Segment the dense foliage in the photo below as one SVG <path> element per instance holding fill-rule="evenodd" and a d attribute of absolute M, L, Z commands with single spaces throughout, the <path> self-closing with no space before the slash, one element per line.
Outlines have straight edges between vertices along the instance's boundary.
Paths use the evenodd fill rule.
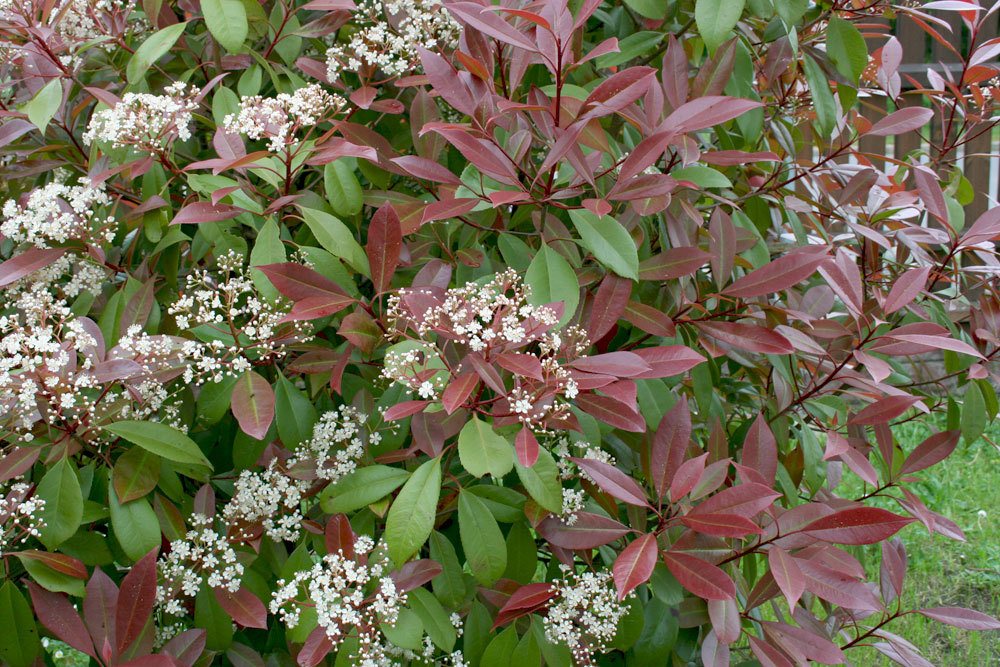
<path fill-rule="evenodd" d="M 913 485 L 961 442 L 974 447 L 997 410 L 1000 208 L 966 221 L 962 206 L 973 196 L 958 159 L 969 140 L 993 129 L 999 40 L 982 29 L 991 14 L 972 0 L 891 5 L 879 0 L 520 0 L 310 0 L 0 0 L 2 46 L 0 272 L 0 551 L 0 659 L 15 667 L 53 659 L 41 644 L 55 638 L 101 665 L 484 665 L 841 664 L 855 647 L 871 646 L 903 666 L 928 664 L 891 622 L 911 612 L 974 631 L 1000 627 L 981 612 L 950 607 L 902 609 L 906 554 L 896 534 L 917 521 L 931 532 L 962 540 L 961 528 L 922 503 Z M 900 70 L 902 49 L 885 22 L 912 22 L 959 57 L 962 67 L 919 80 Z M 894 439 L 894 425 L 942 412 L 948 428 L 908 451 Z M 865 153 L 863 137 L 917 138 L 905 160 Z M 864 495 L 837 495 L 847 475 L 862 479 Z M 912 362 L 928 354 L 943 359 L 930 377 Z"/>

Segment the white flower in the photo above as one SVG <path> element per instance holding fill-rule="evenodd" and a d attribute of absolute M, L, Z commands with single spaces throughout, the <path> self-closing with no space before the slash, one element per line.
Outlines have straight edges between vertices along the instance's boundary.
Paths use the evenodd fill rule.
<path fill-rule="evenodd" d="M 394 582 L 386 573 L 388 562 L 387 558 L 369 555 L 367 559 L 353 559 L 339 552 L 326 556 L 310 568 L 296 572 L 290 579 L 278 581 L 269 606 L 271 613 L 276 614 L 288 629 L 298 624 L 303 604 L 308 604 L 314 607 L 318 622 L 335 648 L 351 633 L 356 633 L 360 640 L 359 654 L 351 656 L 354 665 L 387 665 L 389 646 L 381 630 L 381 625 L 394 626 L 407 595 L 397 589 Z M 359 538 L 355 543 L 355 553 L 363 557 L 374 543 Z"/>
<path fill-rule="evenodd" d="M 261 523 L 267 536 L 276 542 L 297 540 L 300 534 L 303 517 L 301 510 L 302 495 L 309 488 L 306 483 L 293 479 L 277 470 L 273 462 L 266 470 L 259 472 L 243 471 L 235 483 L 234 494 L 223 510 L 223 517 L 229 525 L 243 523 L 252 524 Z"/>
<path fill-rule="evenodd" d="M 268 139 L 270 149 L 276 153 L 295 141 L 294 132 L 300 128 L 308 128 L 323 120 L 326 115 L 344 107 L 347 103 L 342 97 L 328 93 L 315 83 L 288 94 L 283 93 L 271 98 L 255 96 L 241 98 L 239 112 L 225 116 L 224 126 L 227 131 L 237 134 L 244 134 L 253 140 Z"/>
<path fill-rule="evenodd" d="M 87 130 L 82 137 L 87 145 L 96 141 L 105 141 L 116 147 L 131 146 L 152 151 L 159 151 L 176 139 L 185 140 L 191 137 L 192 112 L 198 107 L 195 98 L 200 91 L 194 87 L 188 88 L 184 82 L 177 82 L 166 88 L 164 96 L 144 93 L 128 93 L 113 107 L 96 112 L 92 117 Z"/>
<path fill-rule="evenodd" d="M 335 482 L 356 469 L 358 462 L 365 453 L 365 433 L 364 426 L 368 416 L 350 406 L 344 405 L 336 409 L 325 412 L 314 426 L 311 439 L 300 446 L 296 457 L 289 461 L 290 467 L 300 460 L 310 460 L 315 466 L 317 477 L 331 482 Z"/>
<path fill-rule="evenodd" d="M 389 76 L 400 76 L 418 70 L 420 61 L 418 47 L 432 50 L 453 48 L 458 42 L 461 29 L 439 0 L 359 0 L 353 21 L 360 26 L 352 35 L 348 45 L 336 44 L 327 51 L 327 77 L 334 82 L 343 71 L 357 71 L 363 67 L 374 68 Z"/>
<path fill-rule="evenodd" d="M 549 641 L 567 646 L 572 653 L 574 660 L 580 664 L 592 664 L 592 654 L 606 652 L 609 643 L 615 636 L 618 624 L 629 608 L 618 601 L 609 571 L 595 572 L 571 573 L 566 566 L 562 566 L 566 578 L 554 582 L 556 593 L 555 602 L 551 605 L 543 622 L 546 637 Z"/>
<path fill-rule="evenodd" d="M 192 514 L 191 519 L 192 528 L 182 539 L 171 542 L 169 554 L 161 557 L 158 563 L 159 579 L 156 601 L 166 613 L 179 616 L 184 614 L 183 598 L 194 598 L 204 582 L 211 588 L 224 588 L 231 592 L 239 591 L 245 567 L 237 561 L 237 556 L 226 537 L 214 529 L 212 519 L 200 514 Z"/>
<path fill-rule="evenodd" d="M 25 541 L 30 537 L 39 537 L 41 528 L 45 525 L 41 515 L 46 503 L 44 499 L 34 496 L 30 497 L 32 486 L 23 482 L 15 482 L 11 484 L 0 483 L 0 555 L 6 555 L 7 549 Z"/>
<path fill-rule="evenodd" d="M 99 209 L 112 203 L 103 185 L 93 186 L 83 181 L 76 185 L 70 185 L 57 181 L 35 189 L 28 196 L 23 206 L 12 200 L 6 201 L 3 207 L 0 233 L 17 243 L 31 243 L 41 249 L 76 239 L 88 241 L 103 237 L 105 229 L 115 222 L 113 218 L 99 215 Z"/>

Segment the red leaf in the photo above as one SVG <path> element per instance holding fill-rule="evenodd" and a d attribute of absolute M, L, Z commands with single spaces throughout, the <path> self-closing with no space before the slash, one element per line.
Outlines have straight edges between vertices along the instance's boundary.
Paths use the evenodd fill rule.
<path fill-rule="evenodd" d="M 525 467 L 530 467 L 534 465 L 537 460 L 539 453 L 539 444 L 531 429 L 526 426 L 520 430 L 515 439 L 515 451 L 517 458 L 519 464 Z"/>
<path fill-rule="evenodd" d="M 115 636 L 117 640 L 117 651 L 120 653 L 129 647 L 141 634 L 152 612 L 156 596 L 156 567 L 157 549 L 154 549 L 140 559 L 122 580 L 115 620 Z"/>
<path fill-rule="evenodd" d="M 85 565 L 77 559 L 64 554 L 46 552 L 35 550 L 26 550 L 18 552 L 7 552 L 8 554 L 17 556 L 21 559 L 27 559 L 39 562 L 58 572 L 74 578 L 83 580 L 87 578 L 87 570 Z"/>
<path fill-rule="evenodd" d="M 391 204 L 386 203 L 376 211 L 371 220 L 368 230 L 368 236 L 366 250 L 370 265 L 372 281 L 378 293 L 382 293 L 389 289 L 390 283 L 399 263 L 402 246 L 402 232 L 399 218 Z"/>
<path fill-rule="evenodd" d="M 616 467 L 602 461 L 584 458 L 570 457 L 572 461 L 579 467 L 593 480 L 595 484 L 605 492 L 623 502 L 642 507 L 649 507 L 645 497 L 645 493 L 637 482 Z"/>
<path fill-rule="evenodd" d="M 384 416 L 384 421 L 389 422 L 404 418 L 423 411 L 432 402 L 427 400 L 409 400 L 394 405 L 385 411 Z"/>
<path fill-rule="evenodd" d="M 477 374 L 473 372 L 466 372 L 451 380 L 442 394 L 442 403 L 447 413 L 452 415 L 467 400 L 479 382 L 479 378 Z"/>
<path fill-rule="evenodd" d="M 773 646 L 754 636 L 749 637 L 751 650 L 760 662 L 762 667 L 795 667 L 793 662 L 788 659 L 780 650 Z"/>
<path fill-rule="evenodd" d="M 760 527 L 750 520 L 741 516 L 733 514 L 690 514 L 680 518 L 682 524 L 700 533 L 723 537 L 744 537 L 749 534 L 758 534 L 762 532 Z"/>
<path fill-rule="evenodd" d="M 732 296 L 745 298 L 760 296 L 785 290 L 802 282 L 814 273 L 818 266 L 829 259 L 825 247 L 821 253 L 811 248 L 807 248 L 790 252 L 757 269 L 737 280 L 722 292 Z"/>
<path fill-rule="evenodd" d="M 237 592 L 233 593 L 223 588 L 217 588 L 213 589 L 217 601 L 224 611 L 238 624 L 244 627 L 250 628 L 267 629 L 267 611 L 264 603 L 246 588 L 242 586 Z"/>
<path fill-rule="evenodd" d="M 104 646 L 110 652 L 115 643 L 115 630 L 113 618 L 117 605 L 119 591 L 109 577 L 99 568 L 95 568 L 86 586 L 86 595 L 82 604 L 84 621 L 95 646 L 100 652 Z M 102 651 L 102 657 L 108 658 L 111 656 L 104 656 Z"/>
<path fill-rule="evenodd" d="M 275 415 L 275 394 L 270 384 L 261 376 L 253 371 L 246 371 L 237 381 L 233 389 L 231 403 L 232 412 L 244 433 L 258 440 L 262 440 L 266 435 Z"/>
<path fill-rule="evenodd" d="M 794 352 L 794 347 L 785 337 L 772 330 L 760 326 L 733 322 L 709 322 L 695 322 L 695 326 L 705 333 L 721 342 L 746 351 L 767 354 L 789 354 Z"/>
<path fill-rule="evenodd" d="M 536 45 L 531 39 L 485 7 L 473 2 L 450 2 L 447 10 L 463 22 L 481 32 L 497 40 L 501 43 L 522 48 L 534 53 L 538 50 Z"/>
<path fill-rule="evenodd" d="M 651 366 L 651 370 L 634 376 L 634 379 L 654 379 L 679 375 L 704 362 L 705 358 L 693 349 L 682 345 L 672 345 L 643 348 L 633 351 Z"/>
<path fill-rule="evenodd" d="M 731 654 L 729 646 L 718 638 L 714 630 L 706 634 L 702 642 L 700 654 L 703 667 L 730 667 L 732 663 L 731 660 Z"/>
<path fill-rule="evenodd" d="M 726 645 L 732 644 L 739 639 L 741 631 L 741 618 L 735 599 L 727 599 L 725 600 L 709 600 L 707 604 L 709 615 L 714 633 L 719 641 Z"/>
<path fill-rule="evenodd" d="M 312 297 L 324 297 L 331 300 L 335 297 L 348 298 L 346 293 L 336 284 L 314 270 L 300 264 L 289 262 L 257 266 L 256 269 L 264 273 L 278 291 L 283 295 L 294 302 L 299 301 Z"/>
<path fill-rule="evenodd" d="M 15 447 L 0 459 L 0 483 L 8 481 L 21 475 L 30 470 L 39 457 L 42 449 L 38 447 Z"/>
<path fill-rule="evenodd" d="M 437 162 L 423 157 L 409 155 L 391 159 L 391 162 L 395 163 L 414 178 L 452 185 L 461 185 L 461 180 L 445 167 Z"/>
<path fill-rule="evenodd" d="M 233 218 L 241 214 L 244 210 L 230 205 L 222 204 L 214 204 L 210 202 L 196 201 L 185 206 L 175 215 L 170 224 L 174 225 L 185 224 L 197 224 L 221 221 Z"/>
<path fill-rule="evenodd" d="M 308 321 L 330 316 L 353 304 L 355 300 L 349 296 L 332 295 L 311 296 L 295 302 L 291 310 L 279 320 L 279 323 L 298 321 Z"/>
<path fill-rule="evenodd" d="M 886 314 L 890 314 L 903 308 L 911 302 L 922 292 L 925 287 L 931 271 L 930 267 L 909 269 L 896 279 L 883 305 L 883 309 Z"/>
<path fill-rule="evenodd" d="M 747 517 L 752 517 L 768 508 L 781 494 L 764 485 L 750 482 L 723 490 L 696 506 L 688 515 L 719 514 L 737 514 Z"/>
<path fill-rule="evenodd" d="M 606 115 L 623 109 L 643 95 L 655 79 L 655 69 L 643 66 L 637 66 L 620 71 L 606 79 L 589 94 L 583 105 L 582 109 L 593 107 L 601 110 L 601 114 L 590 114 L 597 115 Z"/>
<path fill-rule="evenodd" d="M 572 525 L 565 525 L 558 517 L 550 516 L 541 522 L 537 529 L 540 535 L 554 546 L 572 550 L 592 549 L 609 543 L 622 537 L 630 531 L 628 527 L 613 519 L 604 516 L 586 512 L 577 512 L 576 522 Z"/>
<path fill-rule="evenodd" d="M 599 341 L 612 329 L 625 312 L 632 289 L 632 281 L 609 272 L 602 281 L 595 295 L 587 327 L 588 335 L 591 341 Z"/>
<path fill-rule="evenodd" d="M 162 653 L 173 656 L 177 661 L 186 667 L 192 667 L 204 651 L 207 640 L 207 631 L 203 629 L 193 629 L 182 632 L 174 637 L 163 646 Z"/>
<path fill-rule="evenodd" d="M 914 449 L 901 466 L 900 474 L 911 473 L 926 469 L 938 463 L 946 458 L 953 452 L 959 441 L 960 431 L 955 430 L 938 433 L 930 436 Z"/>
<path fill-rule="evenodd" d="M 957 607 L 935 607 L 917 610 L 919 614 L 946 624 L 968 630 L 995 630 L 1000 629 L 1000 621 L 988 615 L 973 610 Z"/>
<path fill-rule="evenodd" d="M 637 354 L 626 351 L 616 351 L 603 354 L 579 358 L 571 362 L 570 366 L 581 371 L 596 374 L 610 375 L 617 377 L 637 377 L 653 369 L 650 365 Z"/>
<path fill-rule="evenodd" d="M 538 357 L 532 354 L 516 353 L 502 353 L 495 356 L 494 359 L 501 367 L 519 376 L 535 379 L 540 381 L 543 380 L 543 371 L 541 363 Z"/>
<path fill-rule="evenodd" d="M 640 262 L 639 273 L 640 279 L 657 281 L 666 280 L 672 280 L 692 274 L 709 262 L 712 255 L 695 247 L 680 247 L 670 249 Z"/>
<path fill-rule="evenodd" d="M 346 558 L 353 558 L 355 554 L 354 546 L 355 540 L 355 535 L 348 519 L 345 514 L 335 514 L 328 519 L 324 531 L 324 544 L 329 554 L 333 554 L 341 551 Z"/>
<path fill-rule="evenodd" d="M 30 580 L 27 583 L 34 610 L 42 624 L 59 639 L 74 648 L 98 660 L 98 658 L 87 629 L 74 608 L 65 595 L 52 592 L 42 588 Z M 17 629 L 8 628 L 7 632 Z"/>
<path fill-rule="evenodd" d="M 480 201 L 479 199 L 467 198 L 457 198 L 455 199 L 437 201 L 425 206 L 421 218 L 421 224 L 444 219 L 459 217 L 471 211 Z"/>
<path fill-rule="evenodd" d="M 685 103 L 679 107 L 664 120 L 659 129 L 670 130 L 677 133 L 688 133 L 708 128 L 731 120 L 750 110 L 762 106 L 762 102 L 725 96 L 703 96 Z"/>
<path fill-rule="evenodd" d="M 0 287 L 5 287 L 34 272 L 52 264 L 66 252 L 64 248 L 31 248 L 14 256 L 0 264 Z"/>
<path fill-rule="evenodd" d="M 664 560 L 669 570 L 684 588 L 695 595 L 706 600 L 723 600 L 736 598 L 736 589 L 732 580 L 722 569 L 711 563 L 685 553 L 668 551 L 663 553 Z"/>
<path fill-rule="evenodd" d="M 657 561 L 658 551 L 656 538 L 655 534 L 644 534 L 629 544 L 621 553 L 615 561 L 612 567 L 612 572 L 618 595 L 619 601 L 623 600 L 628 594 L 638 586 L 649 580 Z"/>
<path fill-rule="evenodd" d="M 645 420 L 636 410 L 622 402 L 609 397 L 592 394 L 580 394 L 576 400 L 577 405 L 584 411 L 598 419 L 614 427 L 627 431 L 640 433 L 646 430 Z"/>
<path fill-rule="evenodd" d="M 650 453 L 650 472 L 653 484 L 660 498 L 664 497 L 684 459 L 690 440 L 692 430 L 690 412 L 686 399 L 681 398 L 662 418 L 653 437 Z"/>
<path fill-rule="evenodd" d="M 768 563 L 770 567 L 770 571 L 777 585 L 787 599 L 790 609 L 794 609 L 805 588 L 805 581 L 801 570 L 795 560 L 788 552 L 778 546 L 772 545 L 768 552 Z"/>
<path fill-rule="evenodd" d="M 746 435 L 741 456 L 741 463 L 761 474 L 766 484 L 773 485 L 777 470 L 777 447 L 775 438 L 763 414 L 758 415 Z"/>
<path fill-rule="evenodd" d="M 921 400 L 913 396 L 901 395 L 899 396 L 891 396 L 881 399 L 870 405 L 848 419 L 848 425 L 871 425 L 884 424 L 901 415 Z"/>
<path fill-rule="evenodd" d="M 444 570 L 441 564 L 429 559 L 419 559 L 406 563 L 390 575 L 398 589 L 404 593 L 422 586 L 440 574 Z"/>
<path fill-rule="evenodd" d="M 882 606 L 878 598 L 866 585 L 849 575 L 813 561 L 808 560 L 796 559 L 805 579 L 806 589 L 826 601 L 850 609 L 877 611 Z"/>
<path fill-rule="evenodd" d="M 670 500 L 675 503 L 693 490 L 700 480 L 705 470 L 706 462 L 709 455 L 707 452 L 692 459 L 689 459 L 679 466 L 670 484 Z"/>
<path fill-rule="evenodd" d="M 941 222 L 946 223 L 949 217 L 943 193 L 936 172 L 925 166 L 913 165 L 912 172 L 917 186 L 918 192 L 926 210 Z"/>
<path fill-rule="evenodd" d="M 916 106 L 909 106 L 892 113 L 882 118 L 873 125 L 865 135 L 872 136 L 883 136 L 896 135 L 922 128 L 929 122 L 933 115 L 932 109 Z"/>
<path fill-rule="evenodd" d="M 823 664 L 836 665 L 844 664 L 846 659 L 840 648 L 828 638 L 816 634 L 805 629 L 782 623 L 763 621 L 762 624 L 765 634 L 779 640 L 780 644 L 786 645 L 801 653 L 804 657 Z"/>
<path fill-rule="evenodd" d="M 317 667 L 333 649 L 334 645 L 328 636 L 324 627 L 318 626 L 310 633 L 296 657 L 296 663 L 301 667 Z"/>
<path fill-rule="evenodd" d="M 515 619 L 528 614 L 545 606 L 556 594 L 555 588 L 549 583 L 532 583 L 520 587 L 513 593 L 504 605 L 498 612 L 493 625 L 494 629 Z"/>
<path fill-rule="evenodd" d="M 668 315 L 655 307 L 633 301 L 627 304 L 624 317 L 629 323 L 645 332 L 655 336 L 673 337 L 677 333 L 674 323 Z"/>
<path fill-rule="evenodd" d="M 879 508 L 869 507 L 858 507 L 839 511 L 816 520 L 803 527 L 800 531 L 818 539 L 839 544 L 858 545 L 877 543 L 890 537 L 915 519 L 900 516 Z"/>

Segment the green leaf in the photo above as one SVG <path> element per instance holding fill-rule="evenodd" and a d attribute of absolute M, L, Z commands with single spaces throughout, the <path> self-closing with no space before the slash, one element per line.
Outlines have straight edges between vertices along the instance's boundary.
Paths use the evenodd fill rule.
<path fill-rule="evenodd" d="M 370 278 L 370 270 L 368 258 L 364 250 L 354 237 L 347 225 L 334 216 L 319 210 L 301 207 L 301 209 L 306 224 L 323 248 L 332 254 L 340 258 L 355 270 Z"/>
<path fill-rule="evenodd" d="M 570 210 L 570 217 L 582 239 L 582 245 L 588 249 L 600 263 L 623 277 L 638 281 L 638 256 L 635 244 L 628 232 L 621 224 L 608 216 L 599 216 L 585 209 Z"/>
<path fill-rule="evenodd" d="M 39 483 L 36 495 L 45 501 L 45 505 L 40 514 L 45 524 L 40 530 L 40 540 L 49 549 L 53 549 L 70 537 L 76 532 L 80 525 L 83 513 L 83 497 L 79 481 L 74 467 L 70 461 L 64 458 L 51 467 Z"/>
<path fill-rule="evenodd" d="M 530 583 L 537 569 L 538 557 L 537 550 L 534 539 L 526 523 L 522 521 L 511 526 L 506 539 L 507 565 L 503 577 L 525 584 Z"/>
<path fill-rule="evenodd" d="M 115 463 L 112 475 L 113 484 L 119 498 L 125 503 L 143 497 L 155 488 L 160 476 L 161 462 L 160 457 L 141 447 L 133 447 L 120 456 Z"/>
<path fill-rule="evenodd" d="M 735 35 L 734 29 L 744 10 L 745 0 L 696 0 L 695 11 L 695 20 L 698 30 L 704 41 L 711 54 L 723 43 Z"/>
<path fill-rule="evenodd" d="M 12 667 L 29 667 L 33 664 L 41 646 L 32 610 L 25 598 L 12 581 L 7 579 L 0 589 L 0 626 L 7 630 L 0 634 L 0 659 L 4 665 Z"/>
<path fill-rule="evenodd" d="M 519 640 L 514 625 L 511 625 L 494 638 L 489 644 L 484 652 L 480 663 L 480 667 L 510 667 L 513 654 L 517 646 Z"/>
<path fill-rule="evenodd" d="M 218 602 L 209 587 L 202 585 L 198 591 L 195 602 L 194 622 L 195 626 L 207 630 L 206 648 L 216 651 L 222 651 L 227 649 L 232 643 L 234 631 L 232 620 Z"/>
<path fill-rule="evenodd" d="M 485 586 L 492 586 L 503 574 L 507 564 L 506 546 L 497 522 L 483 501 L 473 494 L 464 491 L 459 495 L 458 508 L 458 519 L 462 547 L 471 570 L 479 583 Z"/>
<path fill-rule="evenodd" d="M 829 137 L 836 123 L 837 117 L 837 110 L 835 101 L 826 76 L 818 64 L 806 54 L 803 58 L 803 66 L 809 88 L 812 95 L 813 103 L 817 118 L 817 128 L 823 137 Z"/>
<path fill-rule="evenodd" d="M 827 31 L 827 53 L 837 70 L 856 86 L 868 63 L 868 52 L 864 38 L 852 23 L 838 17 L 832 17 L 829 21 Z"/>
<path fill-rule="evenodd" d="M 435 645 L 442 650 L 450 653 L 454 648 L 457 638 L 456 630 L 450 620 L 449 615 L 440 602 L 430 591 L 422 587 L 418 587 L 408 593 L 408 604 L 421 620 L 424 630 Z"/>
<path fill-rule="evenodd" d="M 466 579 L 454 547 L 450 541 L 440 532 L 434 531 L 429 538 L 430 550 L 430 558 L 442 566 L 442 573 L 433 579 L 431 583 L 435 595 L 447 606 L 455 608 L 461 605 L 465 598 L 466 592 Z"/>
<path fill-rule="evenodd" d="M 19 556 L 19 560 L 35 582 L 47 590 L 59 593 L 66 593 L 78 597 L 83 597 L 85 593 L 84 581 L 54 569 L 42 561 L 34 558 Z"/>
<path fill-rule="evenodd" d="M 241 50 L 248 34 L 248 24 L 246 10 L 241 0 L 201 0 L 200 4 L 208 28 L 213 37 L 230 52 L 237 52 Z"/>
<path fill-rule="evenodd" d="M 538 505 L 554 513 L 560 513 L 562 509 L 562 488 L 559 478 L 558 468 L 550 453 L 545 448 L 540 448 L 538 458 L 533 466 L 526 467 L 515 461 L 517 473 L 525 488 Z"/>
<path fill-rule="evenodd" d="M 170 461 L 185 464 L 205 466 L 211 469 L 211 465 L 196 443 L 183 433 L 163 423 L 128 420 L 114 423 L 105 427 L 106 430 Z"/>
<path fill-rule="evenodd" d="M 512 446 L 504 437 L 497 434 L 490 424 L 474 416 L 462 429 L 458 438 L 458 454 L 463 467 L 478 479 L 488 473 L 499 479 L 512 470 L 514 462 L 514 451 Z"/>
<path fill-rule="evenodd" d="M 377 464 L 356 470 L 325 489 L 321 495 L 320 500 L 323 511 L 329 514 L 345 513 L 353 511 L 379 501 L 404 483 L 410 476 L 406 470 Z"/>
<path fill-rule="evenodd" d="M 981 389 L 975 382 L 971 382 L 967 387 L 962 405 L 960 423 L 961 433 L 966 443 L 972 444 L 979 439 L 985 430 L 987 420 L 986 405 Z"/>
<path fill-rule="evenodd" d="M 196 412 L 204 426 L 210 426 L 220 421 L 229 411 L 233 389 L 238 379 L 237 377 L 227 375 L 221 381 L 208 383 L 204 386 L 199 394 L 196 404 Z"/>
<path fill-rule="evenodd" d="M 289 448 L 294 448 L 311 438 L 313 427 L 318 418 L 316 410 L 311 401 L 286 378 L 279 374 L 277 385 L 275 389 L 275 418 L 278 434 L 283 444 Z"/>
<path fill-rule="evenodd" d="M 120 503 L 113 487 L 109 489 L 108 495 L 111 523 L 116 538 L 126 555 L 136 561 L 159 545 L 161 540 L 160 526 L 154 510 L 144 497 L 124 504 Z"/>
<path fill-rule="evenodd" d="M 567 260 L 560 254 L 547 245 L 543 244 L 530 263 L 525 274 L 525 282 L 532 288 L 529 302 L 533 305 L 542 305 L 555 302 L 564 303 L 564 311 L 559 323 L 560 328 L 568 323 L 575 313 L 579 303 L 580 289 L 577 275 Z"/>
<path fill-rule="evenodd" d="M 255 267 L 268 264 L 285 262 L 286 258 L 284 246 L 281 240 L 279 227 L 273 218 L 269 218 L 259 230 L 250 254 L 250 266 Z M 279 299 L 280 294 L 267 277 L 258 269 L 253 269 L 250 276 L 258 290 L 269 300 L 273 302 Z"/>
<path fill-rule="evenodd" d="M 128 83 L 134 83 L 140 80 L 147 70 L 174 45 L 186 27 L 187 23 L 176 23 L 154 33 L 137 49 L 130 59 L 126 68 L 126 75 Z"/>
<path fill-rule="evenodd" d="M 409 478 L 392 504 L 387 516 L 385 534 L 390 556 L 397 566 L 401 565 L 416 553 L 427 539 L 433 529 L 437 506 L 441 488 L 441 474 L 440 459 L 436 458 L 423 463 Z"/>
<path fill-rule="evenodd" d="M 662 20 L 666 17 L 669 4 L 661 0 L 624 0 L 627 6 L 638 14 L 645 18 L 657 20 Z"/>
<path fill-rule="evenodd" d="M 361 186 L 348 160 L 341 159 L 328 163 L 324 168 L 324 185 L 328 201 L 336 214 L 343 216 L 349 216 L 357 214 L 362 210 L 363 202 L 363 194 Z"/>
<path fill-rule="evenodd" d="M 405 607 L 400 610 L 398 618 L 393 625 L 381 624 L 381 631 L 393 646 L 417 652 L 423 648 L 422 640 L 424 629 L 419 615 L 411 609 Z"/>
<path fill-rule="evenodd" d="M 603 69 L 620 65 L 648 52 L 658 46 L 666 36 L 663 32 L 655 31 L 641 31 L 629 35 L 619 41 L 619 51 L 615 53 L 609 53 L 598 57 L 595 61 L 596 66 Z M 667 7 L 659 0 L 637 0 L 644 4 L 649 3 L 664 12 Z"/>
<path fill-rule="evenodd" d="M 707 188 L 729 188 L 733 187 L 732 182 L 722 173 L 710 167 L 699 165 L 692 165 L 687 167 L 673 170 L 670 175 L 679 181 L 689 181 L 704 189 Z"/>
<path fill-rule="evenodd" d="M 63 98 L 62 79 L 57 77 L 50 81 L 43 87 L 38 92 L 33 98 L 22 106 L 19 110 L 27 115 L 29 120 L 44 134 L 48 124 L 60 107 Z"/>

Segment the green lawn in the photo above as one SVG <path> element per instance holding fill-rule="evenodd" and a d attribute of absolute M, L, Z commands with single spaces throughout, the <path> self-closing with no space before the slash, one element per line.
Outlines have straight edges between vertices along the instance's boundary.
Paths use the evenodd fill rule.
<path fill-rule="evenodd" d="M 903 599 L 904 609 L 946 605 L 963 606 L 1000 616 L 1000 451 L 984 439 L 972 445 L 961 444 L 949 459 L 921 474 L 924 480 L 913 489 L 929 507 L 955 521 L 964 530 L 968 541 L 964 543 L 931 534 L 920 524 L 909 525 L 901 534 L 910 561 Z M 886 629 L 906 638 L 922 650 L 926 658 L 939 667 L 968 667 L 1000 665 L 1000 632 L 972 632 L 955 629 L 914 614 L 898 619 Z M 926 426 L 910 424 L 895 431 L 907 452 L 930 433 Z M 872 649 L 865 648 L 850 652 L 849 657 L 859 667 L 894 664 Z M 1000 442 L 1000 424 L 994 424 L 985 435 L 989 441 Z M 868 565 L 877 574 L 878 550 L 867 552 Z"/>

